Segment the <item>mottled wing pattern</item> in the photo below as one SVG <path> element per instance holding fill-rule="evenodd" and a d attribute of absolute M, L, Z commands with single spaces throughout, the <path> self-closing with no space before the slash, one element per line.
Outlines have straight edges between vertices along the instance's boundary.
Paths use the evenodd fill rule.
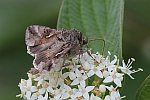
<path fill-rule="evenodd" d="M 50 29 L 49 27 L 34 25 L 33 26 L 29 26 L 26 30 L 26 44 L 28 49 L 28 53 L 34 56 L 34 54 L 38 53 L 47 49 L 52 45 L 53 45 L 55 41 L 53 40 L 56 40 L 56 35 L 59 34 L 60 34 L 60 32 L 54 29 Z"/>
<path fill-rule="evenodd" d="M 39 26 L 35 25 L 33 26 L 29 26 L 26 31 L 26 46 L 27 44 L 28 53 L 36 57 L 35 58 L 33 62 L 33 63 L 36 69 L 38 69 L 40 71 L 44 70 L 42 69 L 50 70 L 50 68 L 54 67 L 56 63 L 60 60 L 59 59 L 63 57 L 66 52 L 71 48 L 71 44 L 67 44 L 65 40 L 63 39 L 61 35 L 61 31 L 58 31 L 54 29 L 49 28 L 44 26 Z M 67 49 L 64 49 L 65 48 Z"/>
<path fill-rule="evenodd" d="M 64 57 L 64 55 L 73 56 L 71 55 L 79 54 L 79 50 L 83 47 L 82 46 L 88 43 L 88 41 L 87 37 L 84 37 L 80 31 L 74 29 L 72 30 L 66 30 L 64 29 L 59 31 L 54 29 L 52 29 L 48 27 L 43 26 L 33 25 L 34 26 L 29 26 L 26 31 L 26 38 L 27 52 L 31 55 L 35 57 L 34 61 L 33 62 L 35 69 L 33 69 L 31 70 L 32 74 L 39 72 L 41 72 L 44 70 L 49 70 L 53 67 L 58 63 L 60 59 Z"/>

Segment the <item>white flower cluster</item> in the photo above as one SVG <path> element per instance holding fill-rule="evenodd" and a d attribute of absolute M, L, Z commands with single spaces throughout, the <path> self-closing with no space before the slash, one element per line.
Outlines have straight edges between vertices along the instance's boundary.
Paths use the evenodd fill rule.
<path fill-rule="evenodd" d="M 19 97 L 23 97 L 24 99 L 31 100 L 62 100 L 66 99 L 75 100 L 120 100 L 126 96 L 120 96 L 119 90 L 122 86 L 123 80 L 125 74 L 129 75 L 131 79 L 135 79 L 130 75 L 132 74 L 139 71 L 143 71 L 140 68 L 136 71 L 135 70 L 131 70 L 131 65 L 134 60 L 133 58 L 129 59 L 128 63 L 126 65 L 123 59 L 122 64 L 122 66 L 119 65 L 119 61 L 115 55 L 114 58 L 111 62 L 110 59 L 110 52 L 108 52 L 108 55 L 105 59 L 102 55 L 98 54 L 100 53 L 92 54 L 85 53 L 79 56 L 66 60 L 62 68 L 61 64 L 57 64 L 55 68 L 51 69 L 51 71 L 44 71 L 35 75 L 33 75 L 29 73 L 28 74 L 29 79 L 27 80 L 22 79 L 19 85 L 21 92 L 22 93 L 16 96 Z"/>

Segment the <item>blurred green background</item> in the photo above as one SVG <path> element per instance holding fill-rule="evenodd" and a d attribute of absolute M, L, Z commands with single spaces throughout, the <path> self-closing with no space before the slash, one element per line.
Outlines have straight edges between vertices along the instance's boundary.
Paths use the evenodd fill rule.
<path fill-rule="evenodd" d="M 35 25 L 35 24 L 48 26 L 52 28 L 56 28 L 57 20 L 60 6 L 62 0 L 0 0 L 0 100 L 22 100 L 19 98 L 14 97 L 21 92 L 17 86 L 21 78 L 27 79 L 26 72 L 32 67 L 32 63 L 33 57 L 26 53 L 25 36 L 25 31 L 27 26 L 31 25 Z M 144 69 L 144 72 L 141 72 L 134 74 L 135 80 L 132 80 L 126 77 L 126 83 L 124 88 L 122 94 L 127 96 L 124 100 L 135 100 L 135 95 L 136 91 L 142 82 L 150 73 L 150 0 L 126 0 L 125 3 L 124 25 L 123 44 L 123 56 L 126 62 L 128 58 L 133 57 L 137 60 L 134 63 L 134 68 L 140 67 Z"/>

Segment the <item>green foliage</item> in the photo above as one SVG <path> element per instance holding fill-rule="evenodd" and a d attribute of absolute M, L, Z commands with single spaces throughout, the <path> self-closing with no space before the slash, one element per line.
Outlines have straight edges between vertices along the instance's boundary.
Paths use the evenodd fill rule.
<path fill-rule="evenodd" d="M 96 40 L 93 42 L 89 43 L 89 45 L 95 52 L 97 51 L 102 52 L 101 50 L 104 48 L 105 54 L 106 56 L 108 49 L 114 56 L 114 54 L 121 58 L 122 58 L 122 29 L 124 4 L 124 0 L 80 0 L 64 0 L 63 3 L 60 13 L 58 23 L 58 29 L 64 28 L 66 29 L 70 29 L 74 28 L 81 31 L 84 35 L 86 35 L 89 39 L 100 38 L 104 39 L 106 44 L 105 47 L 103 47 L 103 41 L 97 40 Z"/>
<path fill-rule="evenodd" d="M 139 89 L 137 93 L 136 100 L 150 100 L 150 74 L 145 80 Z"/>
<path fill-rule="evenodd" d="M 25 34 L 25 30 L 27 26 L 35 24 L 48 26 L 55 29 L 55 25 L 59 8 L 60 5 L 62 0 L 31 0 L 26 1 L 20 0 L 1 0 L 0 5 L 0 41 L 0 55 L 1 53 L 0 62 L 0 67 L 1 83 L 0 100 L 21 100 L 21 99 L 15 97 L 15 95 L 21 92 L 17 86 L 20 80 L 20 78 L 24 78 L 27 76 L 26 73 L 32 67 L 32 63 L 33 57 L 29 56 L 31 55 L 26 54 L 26 49 L 24 36 Z M 125 7 L 124 36 L 123 52 L 123 56 L 125 60 L 130 57 L 134 57 L 138 60 L 137 61 L 135 66 L 142 66 L 144 70 L 144 73 L 138 75 L 134 75 L 136 79 L 134 81 L 130 79 L 126 80 L 126 88 L 125 86 L 123 90 L 125 90 L 123 94 L 124 94 L 128 97 L 124 99 L 127 100 L 135 100 L 135 92 L 143 80 L 149 73 L 149 71 L 150 59 L 146 58 L 149 57 L 149 46 L 146 47 L 147 52 L 146 56 L 143 56 L 143 49 L 145 48 L 142 48 L 144 43 L 149 43 L 145 41 L 147 40 L 149 36 L 149 18 L 150 0 L 126 0 L 125 3 Z M 116 1 L 120 2 L 120 0 L 107 0 L 113 3 L 117 2 Z M 79 0 L 71 0 L 70 1 L 76 2 Z M 88 2 L 88 0 L 84 0 L 82 1 Z M 98 35 L 104 35 L 104 33 L 102 33 Z M 92 40 L 95 36 L 91 36 Z M 71 8 L 67 9 L 71 11 Z M 83 33 L 87 35 L 89 34 L 85 33 Z M 131 92 L 126 92 L 126 91 L 130 91 Z M 93 33 L 94 35 L 97 33 Z M 99 0 L 100 3 L 101 0 Z M 77 20 L 74 21 L 77 22 Z M 87 37 L 90 38 L 90 36 Z M 113 7 L 115 6 L 110 6 Z M 101 13 L 103 12 L 98 12 Z M 91 29 L 90 32 L 92 31 Z M 94 43 L 96 42 L 91 42 Z"/>

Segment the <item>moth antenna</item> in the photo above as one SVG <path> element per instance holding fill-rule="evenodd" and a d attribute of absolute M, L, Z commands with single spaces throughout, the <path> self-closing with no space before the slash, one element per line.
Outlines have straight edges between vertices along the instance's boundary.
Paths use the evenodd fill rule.
<path fill-rule="evenodd" d="M 83 65 L 80 59 L 81 56 L 85 50 L 81 50 L 83 49 L 79 50 L 79 56 L 78 60 L 79 58 L 79 63 L 83 69 L 84 71 Z M 86 74 L 87 78 L 88 76 L 86 70 L 84 74 Z M 85 51 L 88 53 L 88 50 Z M 92 57 L 91 54 L 90 56 Z M 91 80 L 90 77 L 89 79 Z M 88 45 L 87 44 L 87 46 L 88 46 Z M 81 54 L 81 52 L 82 52 L 82 53 Z"/>
<path fill-rule="evenodd" d="M 97 40 L 102 40 L 103 42 L 102 55 L 104 55 L 105 42 L 106 41 L 102 38 L 95 38 L 88 41 L 91 42 Z"/>
<path fill-rule="evenodd" d="M 86 43 L 85 47 L 86 45 L 86 48 L 90 48 Z"/>
<path fill-rule="evenodd" d="M 66 31 L 66 29 L 62 28 L 62 31 Z"/>
<path fill-rule="evenodd" d="M 100 35 L 103 37 L 109 37 L 117 39 L 116 38 L 116 37 L 109 34 L 104 33 L 104 34 L 101 33 Z M 87 37 L 92 37 L 90 36 L 94 37 L 92 36 L 97 34 L 93 33 L 89 34 L 91 35 L 87 35 Z"/>
<path fill-rule="evenodd" d="M 76 29 L 74 28 L 71 30 L 76 31 Z"/>

